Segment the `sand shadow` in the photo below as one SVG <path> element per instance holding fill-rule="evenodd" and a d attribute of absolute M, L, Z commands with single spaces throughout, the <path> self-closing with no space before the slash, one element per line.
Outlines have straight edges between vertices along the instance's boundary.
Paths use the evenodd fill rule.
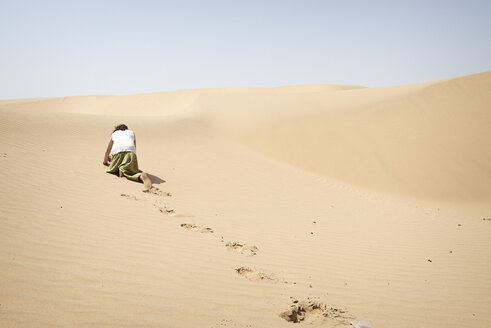
<path fill-rule="evenodd" d="M 149 177 L 153 185 L 154 184 L 158 184 L 156 185 L 163 183 L 167 182 L 166 181 L 162 179 L 157 176 L 151 174 L 147 172 L 146 172 L 148 177 Z"/>

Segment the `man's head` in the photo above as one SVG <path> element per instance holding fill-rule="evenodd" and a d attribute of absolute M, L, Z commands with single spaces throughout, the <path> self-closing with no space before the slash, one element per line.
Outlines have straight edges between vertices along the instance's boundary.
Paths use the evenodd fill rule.
<path fill-rule="evenodd" d="M 120 130 L 122 130 L 123 131 L 128 129 L 128 127 L 124 124 L 120 124 L 116 126 L 113 132 Z"/>

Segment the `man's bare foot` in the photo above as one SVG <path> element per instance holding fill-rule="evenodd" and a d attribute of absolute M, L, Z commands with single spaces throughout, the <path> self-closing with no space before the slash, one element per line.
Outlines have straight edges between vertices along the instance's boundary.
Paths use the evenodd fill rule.
<path fill-rule="evenodd" d="M 119 172 L 119 177 L 122 178 L 123 176 L 123 174 L 120 170 Z"/>
<path fill-rule="evenodd" d="M 148 190 L 152 187 L 152 184 L 150 179 L 146 173 L 144 172 L 143 171 L 140 177 L 140 178 L 144 184 L 145 189 Z"/>

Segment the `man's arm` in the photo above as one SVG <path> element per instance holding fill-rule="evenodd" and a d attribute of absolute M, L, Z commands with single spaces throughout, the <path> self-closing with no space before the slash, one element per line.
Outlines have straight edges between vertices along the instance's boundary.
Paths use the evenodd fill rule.
<path fill-rule="evenodd" d="M 108 144 L 107 149 L 105 154 L 103 163 L 104 165 L 108 165 L 110 152 L 112 148 L 113 144 L 113 142 L 112 138 L 111 138 Z"/>

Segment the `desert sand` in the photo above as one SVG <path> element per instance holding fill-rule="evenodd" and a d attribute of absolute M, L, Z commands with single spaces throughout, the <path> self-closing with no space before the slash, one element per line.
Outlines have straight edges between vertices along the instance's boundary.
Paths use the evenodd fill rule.
<path fill-rule="evenodd" d="M 341 85 L 314 85 L 267 88 L 202 89 L 123 96 L 85 96 L 0 101 L 0 327 L 349 327 L 352 320 L 370 322 L 373 327 L 491 327 L 491 71 L 478 74 L 411 85 L 375 88 Z M 102 158 L 114 125 L 125 123 L 137 134 L 139 167 L 150 175 L 155 187 L 143 193 L 143 185 L 105 173 Z"/>

